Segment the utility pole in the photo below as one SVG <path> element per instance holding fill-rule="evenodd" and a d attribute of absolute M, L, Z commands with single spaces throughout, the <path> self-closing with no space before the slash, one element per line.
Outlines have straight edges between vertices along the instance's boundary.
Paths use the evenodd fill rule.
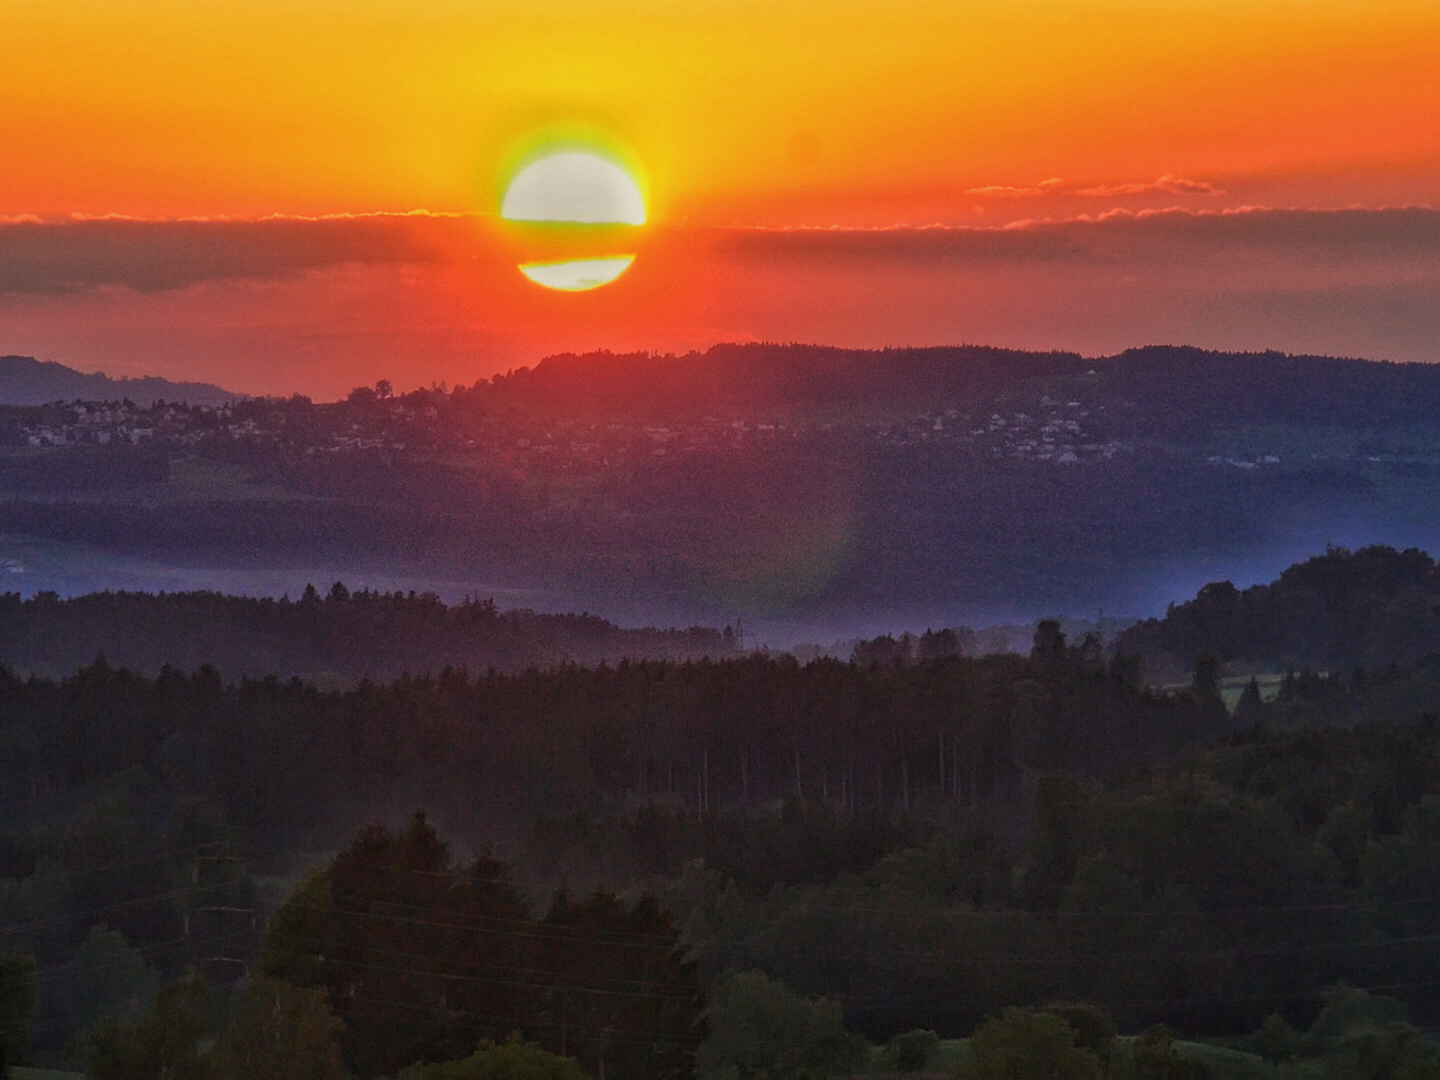
<path fill-rule="evenodd" d="M 192 957 L 197 966 L 210 965 L 216 969 L 211 981 L 219 985 L 243 977 L 248 967 L 247 958 L 229 954 L 236 939 L 257 929 L 258 917 L 254 908 L 241 902 L 243 897 L 235 895 L 247 876 L 244 862 L 240 857 L 219 852 L 205 853 L 197 851 L 191 862 L 191 881 L 195 893 L 209 897 L 211 902 L 189 906 L 183 915 L 184 935 L 188 938 L 196 931 L 195 923 L 210 924 L 211 933 L 202 934 L 199 944 L 215 945 L 215 955 Z M 227 970 L 235 973 L 232 980 L 220 973 Z M 209 847 L 221 848 L 218 843 Z"/>

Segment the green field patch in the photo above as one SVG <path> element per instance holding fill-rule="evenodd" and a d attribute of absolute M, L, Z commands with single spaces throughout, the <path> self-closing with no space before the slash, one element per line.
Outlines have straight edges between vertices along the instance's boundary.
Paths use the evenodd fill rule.
<path fill-rule="evenodd" d="M 1228 710 L 1233 711 L 1252 678 L 1256 681 L 1260 692 L 1261 700 L 1267 702 L 1277 697 L 1285 677 L 1282 673 L 1263 673 L 1265 674 L 1230 676 L 1222 679 L 1220 688 L 1221 696 Z"/>
<path fill-rule="evenodd" d="M 255 470 L 247 466 L 190 455 L 174 458 L 170 465 L 170 476 L 165 492 L 167 497 L 181 501 L 307 501 L 311 496 L 276 484 L 257 482 Z"/>

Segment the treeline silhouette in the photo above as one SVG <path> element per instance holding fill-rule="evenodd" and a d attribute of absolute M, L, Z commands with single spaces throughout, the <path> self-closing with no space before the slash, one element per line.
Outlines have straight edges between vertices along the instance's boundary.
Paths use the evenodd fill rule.
<path fill-rule="evenodd" d="M 674 419 L 735 413 L 816 417 L 880 409 L 927 409 L 941 402 L 964 402 L 1027 390 L 1084 388 L 1088 405 L 1107 408 L 1108 420 L 1129 430 L 1192 435 L 1216 424 L 1317 424 L 1344 427 L 1431 426 L 1440 404 L 1440 372 L 1426 362 L 1405 364 L 1268 352 L 1234 353 L 1173 346 L 1137 347 L 1112 356 L 1087 358 L 1072 352 L 1032 352 L 975 346 L 866 349 L 758 343 L 724 344 L 684 355 L 594 353 L 557 355 L 457 393 L 544 413 Z"/>
<path fill-rule="evenodd" d="M 1275 582 L 1239 589 L 1229 582 L 1209 583 L 1191 600 L 1171 607 L 1163 619 L 1149 619 L 1130 628 L 1117 641 L 1118 650 L 1170 663 L 1210 653 L 1224 660 L 1265 664 L 1282 670 L 1333 669 L 1349 672 L 1352 668 L 1411 663 L 1440 652 L 1440 570 L 1431 556 L 1415 548 L 1399 551 L 1386 546 L 1369 546 L 1352 552 L 1338 547 L 1286 569 Z"/>
<path fill-rule="evenodd" d="M 424 804 L 446 822 L 525 823 L 542 810 L 643 803 L 658 798 L 705 813 L 790 796 L 885 812 L 1020 799 L 1025 769 L 1063 768 L 1098 776 L 1160 760 L 1231 730 L 1231 719 L 1217 695 L 1157 696 L 1139 684 L 1135 666 L 1122 658 L 1108 662 L 1093 642 L 1068 647 L 1055 624 L 1045 623 L 1033 658 L 1010 655 L 883 666 L 821 661 L 802 667 L 789 657 L 679 663 L 648 661 L 473 676 L 458 668 L 330 692 L 273 677 L 227 684 L 212 666 L 187 674 L 169 667 L 151 678 L 99 662 L 58 681 L 7 676 L 0 683 L 9 750 L 0 767 L 0 796 L 9 820 L 22 820 L 54 799 L 133 766 L 157 777 L 176 795 L 212 798 L 249 834 L 282 846 L 298 843 L 328 822 L 348 826 L 359 810 L 382 813 Z"/>
<path fill-rule="evenodd" d="M 351 591 L 337 581 L 324 596 L 310 585 L 297 600 L 229 596 L 212 591 L 167 593 L 101 592 L 64 600 L 46 591 L 24 600 L 18 593 L 0 594 L 0 655 L 15 670 L 53 674 L 71 673 L 103 655 L 109 663 L 139 672 L 157 673 L 166 666 L 189 671 L 208 663 L 230 677 L 342 675 L 351 678 L 388 679 L 406 673 L 458 668 L 512 671 L 564 663 L 594 664 L 626 657 L 676 660 L 735 653 L 734 632 L 695 627 L 686 630 L 624 629 L 597 616 L 498 610 L 491 600 L 469 600 L 449 606 L 432 593 Z"/>

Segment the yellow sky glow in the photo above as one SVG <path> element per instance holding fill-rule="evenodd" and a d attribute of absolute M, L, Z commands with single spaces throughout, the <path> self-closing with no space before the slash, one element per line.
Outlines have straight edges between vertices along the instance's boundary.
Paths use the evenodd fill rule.
<path fill-rule="evenodd" d="M 9 0 L 5 17 L 7 63 L 0 67 L 0 214 L 258 215 L 412 209 L 493 211 L 494 173 L 515 142 L 544 124 L 581 122 L 609 130 L 646 164 L 653 218 L 674 223 L 888 224 L 986 212 L 964 193 L 991 185 L 1033 185 L 1049 176 L 1096 186 L 1183 176 L 1273 201 L 1419 202 L 1440 163 L 1440 4 L 1410 0 L 1187 0 L 1143 3 L 1076 0 L 915 0 L 901 5 L 835 0 L 532 0 L 523 5 L 486 0 L 207 0 L 77 0 L 64 4 Z"/>

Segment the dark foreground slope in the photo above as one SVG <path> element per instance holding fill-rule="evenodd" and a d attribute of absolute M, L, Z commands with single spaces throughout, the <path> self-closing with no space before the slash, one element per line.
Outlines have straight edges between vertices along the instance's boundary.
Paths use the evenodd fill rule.
<path fill-rule="evenodd" d="M 563 916 L 595 884 L 630 897 L 657 892 L 703 985 L 731 969 L 759 970 L 804 994 L 835 998 L 850 1022 L 880 1041 L 917 1026 L 956 1036 L 1009 1005 L 1084 1000 L 1105 1008 L 1129 1031 L 1161 1019 L 1192 1033 L 1244 1035 L 1276 1009 L 1306 1027 L 1337 979 L 1405 998 L 1427 1027 L 1437 1018 L 1440 724 L 1395 707 L 1377 723 L 1349 726 L 1305 707 L 1329 699 L 1378 705 L 1392 682 L 1436 683 L 1435 668 L 1376 672 L 1367 680 L 1297 680 L 1231 716 L 1210 683 L 1162 696 L 1137 683 L 1135 667 L 1065 643 L 1052 626 L 1037 635 L 1035 654 L 890 665 L 799 664 L 770 658 L 398 680 L 335 692 L 273 678 L 226 686 L 210 669 L 145 678 L 98 663 L 63 680 L 0 678 L 0 926 L 9 947 L 37 957 L 43 1006 L 36 1032 L 53 1048 L 78 1029 L 87 992 L 120 1010 L 141 975 L 199 968 L 220 983 L 253 966 L 263 919 L 289 891 L 271 877 L 297 854 L 343 845 L 366 821 L 402 821 L 420 807 L 465 851 L 502 839 L 508 862 L 481 857 L 476 875 L 544 901 L 558 884 L 574 890 L 550 905 Z M 547 961 L 511 975 L 501 943 L 536 939 L 524 910 L 476 912 L 444 846 L 417 820 L 421 850 L 397 859 L 394 835 L 366 828 L 338 879 L 307 878 L 267 932 L 289 940 L 284 977 L 331 983 L 341 1006 L 402 974 L 406 990 L 542 984 Z M 477 1038 L 466 1012 L 517 1016 L 462 999 L 435 1014 L 457 1040 Z M 125 969 L 127 982 L 88 991 L 84 975 L 101 960 Z M 354 916 L 338 949 L 310 914 Z M 577 1003 L 621 986 L 578 980 L 567 1023 L 579 1023 Z M 612 920 L 609 941 L 641 943 Z M 639 973 L 625 1000 L 654 986 Z M 383 999 L 408 1006 L 414 995 L 391 990 Z M 603 909 L 642 911 L 609 895 Z M 407 1031 L 402 1011 L 377 1015 Z M 615 1068 L 621 1080 L 660 1080 Z"/>

